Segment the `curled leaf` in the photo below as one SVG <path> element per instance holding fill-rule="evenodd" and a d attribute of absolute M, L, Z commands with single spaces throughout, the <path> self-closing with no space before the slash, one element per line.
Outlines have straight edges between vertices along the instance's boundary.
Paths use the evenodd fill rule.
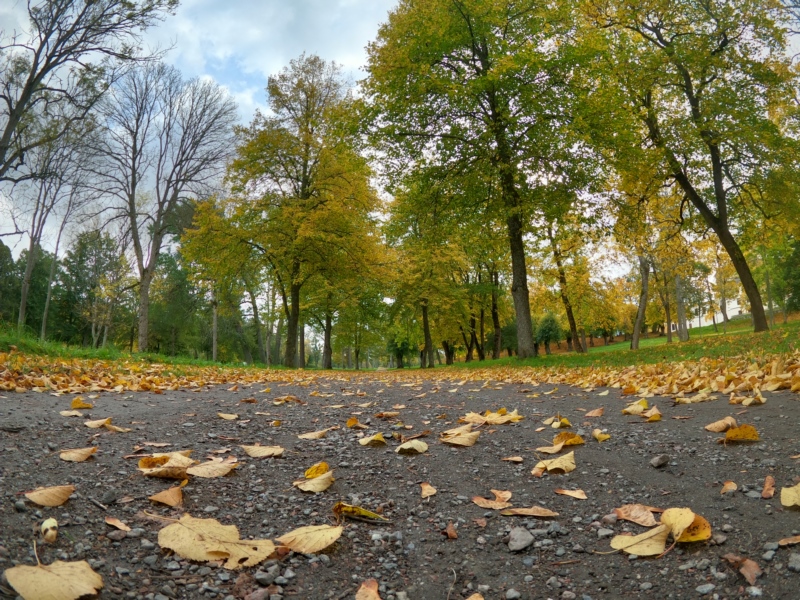
<path fill-rule="evenodd" d="M 601 429 L 597 428 L 592 431 L 593 438 L 599 442 L 603 442 L 611 438 L 610 434 L 603 433 Z"/>
<path fill-rule="evenodd" d="M 319 525 L 302 527 L 291 531 L 277 538 L 276 540 L 293 551 L 298 553 L 307 554 L 315 554 L 335 543 L 341 535 L 343 530 L 342 526 Z"/>
<path fill-rule="evenodd" d="M 52 507 L 60 506 L 66 502 L 75 490 L 75 487 L 71 485 L 59 486 L 40 488 L 24 494 L 31 501 L 41 506 Z"/>

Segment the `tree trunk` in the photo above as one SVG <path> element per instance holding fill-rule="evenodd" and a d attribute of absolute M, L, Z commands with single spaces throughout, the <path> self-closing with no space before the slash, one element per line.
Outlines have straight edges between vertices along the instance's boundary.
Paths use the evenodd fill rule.
<path fill-rule="evenodd" d="M 300 368 L 306 368 L 305 357 L 305 331 L 304 324 L 300 323 L 298 326 L 299 334 L 299 344 L 298 361 L 297 366 Z"/>
<path fill-rule="evenodd" d="M 149 269 L 145 269 L 140 279 L 139 292 L 138 323 L 138 352 L 145 352 L 148 350 L 149 316 L 149 292 L 153 274 Z"/>
<path fill-rule="evenodd" d="M 449 342 L 445 340 L 441 343 L 445 353 L 445 364 L 450 365 L 454 364 L 454 360 L 455 350 L 454 346 L 449 343 Z"/>
<path fill-rule="evenodd" d="M 21 287 L 19 311 L 18 314 L 18 329 L 21 333 L 25 325 L 27 308 L 27 301 L 30 287 L 32 272 L 35 265 L 39 258 L 40 250 L 34 242 L 32 238 L 29 246 L 29 250 L 27 255 L 26 266 Z"/>
<path fill-rule="evenodd" d="M 322 369 L 332 369 L 332 346 L 331 342 L 332 326 L 332 315 L 330 312 L 326 312 L 325 317 L 324 331 L 323 352 Z"/>
<path fill-rule="evenodd" d="M 468 338 L 463 328 L 464 327 L 459 326 L 460 331 L 466 348 L 465 362 L 470 362 L 473 360 L 474 338 L 471 334 Z"/>
<path fill-rule="evenodd" d="M 583 326 L 580 330 L 580 344 L 582 345 L 583 349 L 584 352 L 588 353 L 588 349 L 586 331 L 584 327 Z"/>
<path fill-rule="evenodd" d="M 494 331 L 494 342 L 492 352 L 492 359 L 499 359 L 502 350 L 501 327 L 499 316 L 498 300 L 499 274 L 495 271 L 492 275 L 492 282 L 493 280 L 491 299 L 492 304 L 491 309 L 492 319 Z"/>
<path fill-rule="evenodd" d="M 236 329 L 240 342 L 242 350 L 244 362 L 251 365 L 253 362 L 253 358 L 251 350 L 247 341 L 245 332 L 242 323 L 240 314 L 237 314 L 235 319 Z"/>
<path fill-rule="evenodd" d="M 769 314 L 769 323 L 770 327 L 774 327 L 775 325 L 774 313 L 772 297 L 771 288 L 769 269 L 765 267 L 765 281 L 767 297 L 767 302 Z"/>
<path fill-rule="evenodd" d="M 283 334 L 284 320 L 283 314 L 280 314 L 278 320 L 276 327 L 275 343 L 275 347 L 273 359 L 273 364 L 282 364 L 281 353 L 282 338 Z"/>
<path fill-rule="evenodd" d="M 284 364 L 286 367 L 293 368 L 296 366 L 296 358 L 298 342 L 298 331 L 300 307 L 300 295 L 301 287 L 293 281 L 290 286 L 290 305 L 285 309 L 287 320 L 287 331 Z"/>
<path fill-rule="evenodd" d="M 571 334 L 574 339 L 578 338 L 577 326 L 570 300 L 568 294 L 568 287 L 566 273 L 563 264 L 563 259 L 561 251 L 556 242 L 553 232 L 552 225 L 548 226 L 548 234 L 555 263 L 558 271 L 559 287 L 561 299 L 564 306 Z M 579 353 L 584 351 L 580 345 L 574 346 Z"/>
<path fill-rule="evenodd" d="M 212 299 L 212 361 L 216 363 L 218 354 L 218 303 L 214 292 Z"/>
<path fill-rule="evenodd" d="M 686 319 L 686 313 L 683 295 L 681 276 L 677 275 L 675 277 L 676 301 L 677 322 L 678 328 L 678 335 L 679 341 L 683 342 L 688 341 L 689 337 Z"/>
<path fill-rule="evenodd" d="M 641 283 L 641 290 L 636 319 L 632 335 L 630 347 L 633 350 L 638 350 L 641 332 L 645 322 L 645 316 L 648 299 L 649 285 L 649 277 L 650 267 L 648 259 L 642 255 L 638 256 L 640 269 Z"/>
<path fill-rule="evenodd" d="M 479 335 L 476 341 L 476 347 L 478 354 L 479 360 L 481 361 L 485 360 L 485 312 L 484 308 L 480 308 L 479 331 Z"/>
<path fill-rule="evenodd" d="M 512 263 L 512 287 L 511 291 L 515 309 L 517 333 L 517 356 L 522 359 L 532 357 L 537 355 L 534 345 L 527 275 L 522 220 L 516 212 L 508 216 L 507 223 Z"/>
<path fill-rule="evenodd" d="M 47 324 L 52 293 L 52 287 L 57 261 L 59 240 L 60 242 L 60 231 L 56 243 L 54 256 L 50 268 L 48 277 L 46 298 L 42 318 L 40 334 L 40 341 L 44 342 L 46 339 Z"/>
<path fill-rule="evenodd" d="M 423 356 L 421 368 L 426 368 L 424 363 L 426 357 L 427 359 L 427 368 L 434 368 L 435 364 L 434 354 L 435 350 L 433 344 L 430 329 L 427 300 L 422 300 L 422 312 L 424 340 L 425 345 L 423 349 Z"/>
<path fill-rule="evenodd" d="M 360 349 L 359 347 L 355 347 L 354 351 L 355 363 L 355 370 L 360 370 Z"/>
<path fill-rule="evenodd" d="M 267 359 L 262 331 L 262 327 L 259 314 L 256 297 L 252 289 L 248 287 L 247 292 L 250 298 L 253 312 L 254 325 L 256 332 L 257 349 L 259 360 L 262 364 L 267 364 Z"/>

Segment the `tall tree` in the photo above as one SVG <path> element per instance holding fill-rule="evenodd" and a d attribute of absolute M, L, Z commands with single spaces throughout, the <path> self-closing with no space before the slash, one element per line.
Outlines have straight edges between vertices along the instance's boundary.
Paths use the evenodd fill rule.
<path fill-rule="evenodd" d="M 143 352 L 148 350 L 148 338 L 150 287 L 165 240 L 179 232 L 191 198 L 205 195 L 217 184 L 231 150 L 233 125 L 236 119 L 236 107 L 224 89 L 214 82 L 197 79 L 184 80 L 176 69 L 160 63 L 151 63 L 134 68 L 111 89 L 99 110 L 106 131 L 98 149 L 103 159 L 97 172 L 98 186 L 114 198 L 116 215 L 131 238 L 139 280 L 138 349 Z"/>

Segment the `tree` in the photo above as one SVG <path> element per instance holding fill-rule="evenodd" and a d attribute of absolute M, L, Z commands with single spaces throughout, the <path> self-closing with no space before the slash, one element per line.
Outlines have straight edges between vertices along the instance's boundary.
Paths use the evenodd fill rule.
<path fill-rule="evenodd" d="M 497 179 L 512 264 L 511 290 L 516 314 L 518 353 L 522 359 L 534 354 L 524 237 L 534 210 L 532 188 L 548 188 L 549 176 L 559 170 L 553 164 L 581 146 L 563 132 L 569 94 L 563 85 L 566 75 L 560 52 L 570 26 L 534 0 L 505 0 L 489 3 L 479 0 L 404 0 L 390 13 L 388 22 L 381 27 L 377 40 L 368 46 L 368 77 L 364 83 L 373 135 L 389 177 L 401 177 L 410 162 L 431 161 L 457 171 L 477 171 Z"/>
<path fill-rule="evenodd" d="M 150 287 L 165 240 L 171 234 L 176 236 L 187 223 L 180 223 L 190 205 L 189 198 L 205 195 L 217 183 L 231 150 L 233 125 L 236 119 L 235 105 L 223 88 L 214 82 L 198 79 L 184 80 L 176 69 L 160 63 L 149 63 L 131 70 L 109 92 L 99 109 L 105 131 L 97 152 L 104 158 L 96 173 L 98 187 L 114 198 L 116 215 L 131 240 L 139 279 L 138 348 L 142 353 L 148 349 Z"/>
<path fill-rule="evenodd" d="M 543 318 L 539 322 L 536 331 L 536 339 L 539 344 L 543 344 L 547 355 L 551 354 L 550 344 L 554 342 L 559 342 L 563 337 L 563 331 L 559 322 L 555 315 L 551 312 L 547 312 Z"/>
<path fill-rule="evenodd" d="M 783 30 L 766 3 L 755 0 L 739 2 L 714 1 L 699 3 L 688 0 L 632 6 L 622 0 L 589 0 L 583 4 L 584 14 L 594 29 L 589 36 L 595 46 L 600 38 L 604 45 L 591 78 L 602 85 L 596 100 L 612 110 L 627 111 L 632 131 L 641 131 L 641 143 L 653 148 L 685 199 L 680 205 L 689 204 L 716 235 L 730 257 L 749 300 L 756 332 L 769 329 L 761 297 L 744 253 L 734 234 L 737 217 L 747 210 L 762 210 L 756 191 L 776 169 L 796 155 L 791 136 L 783 135 L 778 124 L 771 117 L 775 109 L 792 102 L 794 76 Z M 613 127 L 618 130 L 622 123 L 615 120 Z"/>
<path fill-rule="evenodd" d="M 137 53 L 136 46 L 145 30 L 174 10 L 178 0 L 97 0 L 82 2 L 71 0 L 44 0 L 33 2 L 29 0 L 27 6 L 30 29 L 28 33 L 0 37 L 0 173 L 0 181 L 16 179 L 13 172 L 25 164 L 26 154 L 39 147 L 55 142 L 88 116 L 110 83 L 118 77 L 124 64 L 149 58 Z"/>

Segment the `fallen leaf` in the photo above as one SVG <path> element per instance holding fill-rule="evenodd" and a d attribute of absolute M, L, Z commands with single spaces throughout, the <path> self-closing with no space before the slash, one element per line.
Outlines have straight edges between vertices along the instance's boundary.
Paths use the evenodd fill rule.
<path fill-rule="evenodd" d="M 482 594 L 476 592 L 469 596 L 466 600 L 485 600 L 483 595 L 480 595 Z"/>
<path fill-rule="evenodd" d="M 53 507 L 60 506 L 66 502 L 74 491 L 75 487 L 71 485 L 58 486 L 42 488 L 38 488 L 30 492 L 23 494 L 31 501 L 41 506 Z"/>
<path fill-rule="evenodd" d="M 558 513 L 545 508 L 533 506 L 535 507 L 509 508 L 501 511 L 500 515 L 507 516 L 529 516 L 541 518 L 546 518 L 558 516 Z"/>
<path fill-rule="evenodd" d="M 666 546 L 666 541 L 670 532 L 670 526 L 661 524 L 646 532 L 635 536 L 627 535 L 618 535 L 613 537 L 610 543 L 612 548 L 631 554 L 639 556 L 650 556 L 662 554 Z"/>
<path fill-rule="evenodd" d="M 315 493 L 321 493 L 330 487 L 334 483 L 333 471 L 329 471 L 311 479 L 305 479 L 294 481 L 292 485 L 303 491 Z"/>
<path fill-rule="evenodd" d="M 225 420 L 235 420 L 239 418 L 239 414 L 221 413 L 217 413 L 217 415 L 221 418 Z"/>
<path fill-rule="evenodd" d="M 428 445 L 424 442 L 418 439 L 415 439 L 402 444 L 395 449 L 395 453 L 406 454 L 418 454 L 425 453 L 428 449 Z"/>
<path fill-rule="evenodd" d="M 762 573 L 761 569 L 755 561 L 747 558 L 737 556 L 731 553 L 723 555 L 723 558 L 733 565 L 743 575 L 750 585 L 755 585 L 756 580 Z"/>
<path fill-rule="evenodd" d="M 557 458 L 539 462 L 534 469 L 542 469 L 548 472 L 556 472 L 567 473 L 573 471 L 576 467 L 574 456 L 574 450 L 572 452 Z"/>
<path fill-rule="evenodd" d="M 59 455 L 62 460 L 70 462 L 83 462 L 98 451 L 97 447 L 90 447 L 88 448 L 62 450 Z"/>
<path fill-rule="evenodd" d="M 674 539 L 678 540 L 687 528 L 691 526 L 695 519 L 695 514 L 690 508 L 669 508 L 662 513 L 660 521 L 664 525 L 670 527 L 671 533 Z"/>
<path fill-rule="evenodd" d="M 240 399 L 240 403 L 255 404 L 257 403 L 257 399 L 254 397 L 249 397 L 241 400 Z"/>
<path fill-rule="evenodd" d="M 159 531 L 158 542 L 162 548 L 170 549 L 182 558 L 199 561 L 210 561 L 225 560 L 224 567 L 232 570 L 255 565 L 263 561 L 274 552 L 276 546 L 269 540 L 264 539 L 250 540 L 242 540 L 235 525 L 223 525 L 214 519 L 200 519 L 184 514 L 179 521 L 171 524 Z"/>
<path fill-rule="evenodd" d="M 494 494 L 495 498 L 494 500 L 489 500 L 483 497 L 475 496 L 472 498 L 472 502 L 482 508 L 497 510 L 510 507 L 512 503 L 508 502 L 513 493 L 511 491 L 489 490 Z"/>
<path fill-rule="evenodd" d="M 339 428 L 336 426 L 304 434 L 301 434 L 297 436 L 300 439 L 308 440 L 321 439 L 326 437 L 327 432 Z"/>
<path fill-rule="evenodd" d="M 237 467 L 237 462 L 225 461 L 220 462 L 216 461 L 207 461 L 188 468 L 186 470 L 186 474 L 202 478 L 213 478 L 222 477 L 228 474 Z"/>
<path fill-rule="evenodd" d="M 604 433 L 598 428 L 592 431 L 592 435 L 598 442 L 602 442 L 611 438 L 610 434 Z"/>
<path fill-rule="evenodd" d="M 599 417 L 603 416 L 604 412 L 604 407 L 602 407 L 585 413 L 584 417 Z M 609 392 L 607 391 L 605 392 L 598 395 L 605 395 Z"/>
<path fill-rule="evenodd" d="M 120 530 L 125 531 L 131 531 L 131 529 L 128 525 L 116 518 L 112 517 L 105 517 L 105 523 Z"/>
<path fill-rule="evenodd" d="M 97 420 L 88 421 L 84 422 L 84 425 L 89 428 L 95 429 L 99 428 L 104 427 L 109 424 L 111 424 L 111 417 Z"/>
<path fill-rule="evenodd" d="M 20 596 L 26 600 L 75 600 L 84 596 L 95 596 L 103 586 L 103 578 L 93 570 L 86 561 L 68 562 L 56 561 L 50 565 L 41 565 L 33 566 L 21 565 L 9 568 L 3 573 L 8 582 Z"/>
<path fill-rule="evenodd" d="M 248 456 L 256 458 L 273 457 L 279 457 L 283 456 L 284 448 L 277 446 L 259 446 L 261 445 L 247 446 L 242 445 L 241 447 Z"/>
<path fill-rule="evenodd" d="M 628 504 L 615 509 L 614 512 L 620 520 L 627 520 L 646 527 L 651 527 L 657 525 L 655 517 L 649 507 L 639 504 Z"/>
<path fill-rule="evenodd" d="M 148 498 L 149 500 L 167 505 L 173 507 L 180 506 L 183 502 L 182 485 L 173 487 L 153 495 Z"/>
<path fill-rule="evenodd" d="M 556 435 L 553 441 L 553 445 L 563 444 L 564 446 L 577 445 L 581 445 L 585 443 L 582 437 L 576 433 L 570 432 L 563 432 Z"/>
<path fill-rule="evenodd" d="M 622 410 L 622 413 L 628 415 L 642 415 L 642 413 L 650 407 L 646 399 L 643 398 L 639 400 L 629 404 Z"/>
<path fill-rule="evenodd" d="M 430 483 L 425 482 L 420 484 L 421 488 L 421 495 L 423 499 L 435 495 L 437 491 Z"/>
<path fill-rule="evenodd" d="M 472 412 L 467 413 L 464 417 L 460 418 L 458 422 L 469 423 L 479 425 L 488 424 L 493 425 L 497 425 L 520 422 L 525 416 L 519 415 L 516 409 L 509 414 L 504 407 L 495 412 L 487 410 L 483 415 Z"/>
<path fill-rule="evenodd" d="M 743 424 L 737 427 L 733 427 L 727 430 L 725 438 L 718 440 L 720 443 L 735 442 L 751 442 L 759 440 L 759 435 L 757 431 L 753 426 L 747 424 Z"/>
<path fill-rule="evenodd" d="M 661 412 L 658 410 L 657 406 L 654 405 L 651 409 L 642 413 L 641 416 L 647 418 L 647 422 L 656 422 L 661 420 L 662 416 Z"/>
<path fill-rule="evenodd" d="M 677 542 L 686 543 L 704 541 L 710 539 L 712 534 L 711 524 L 704 518 L 700 515 L 695 514 L 691 524 L 676 540 Z"/>
<path fill-rule="evenodd" d="M 304 473 L 304 477 L 307 479 L 312 479 L 321 476 L 330 471 L 329 465 L 323 461 L 315 464 L 308 468 Z"/>
<path fill-rule="evenodd" d="M 604 390 L 604 391 L 597 394 L 599 396 L 606 396 L 609 394 L 610 390 Z M 596 415 L 599 416 L 601 415 Z"/>
<path fill-rule="evenodd" d="M 276 541 L 287 547 L 292 551 L 303 554 L 315 554 L 335 543 L 341 535 L 343 530 L 342 526 L 319 525 L 302 527 L 291 531 L 277 538 Z"/>
<path fill-rule="evenodd" d="M 796 535 L 788 538 L 784 538 L 779 540 L 778 544 L 782 547 L 800 544 L 800 535 Z"/>
<path fill-rule="evenodd" d="M 452 522 L 453 521 L 449 521 L 447 526 L 444 533 L 445 533 L 448 539 L 458 539 L 458 534 Z"/>
<path fill-rule="evenodd" d="M 72 399 L 71 406 L 72 410 L 81 409 L 92 409 L 93 405 L 89 403 L 85 402 L 81 396 L 78 396 Z"/>
<path fill-rule="evenodd" d="M 561 451 L 564 447 L 564 443 L 562 442 L 552 446 L 537 447 L 535 451 L 548 454 L 556 454 Z"/>
<path fill-rule="evenodd" d="M 519 463 L 523 462 L 523 457 L 519 456 L 509 456 L 511 457 L 507 457 L 500 459 L 503 461 L 515 463 Z"/>
<path fill-rule="evenodd" d="M 61 416 L 68 417 L 74 416 L 78 417 L 82 417 L 83 415 L 82 413 L 77 410 L 64 410 L 59 413 Z"/>
<path fill-rule="evenodd" d="M 781 504 L 785 507 L 791 507 L 800 506 L 800 484 L 794 485 L 796 486 L 781 489 L 781 497 L 780 495 Z"/>
<path fill-rule="evenodd" d="M 338 517 L 344 517 L 360 519 L 384 521 L 389 521 L 381 515 L 357 506 L 350 505 L 342 502 L 337 502 L 332 509 L 334 513 Z"/>
<path fill-rule="evenodd" d="M 770 475 L 766 476 L 761 496 L 764 499 L 770 499 L 774 496 L 775 490 L 775 480 L 773 476 Z"/>
<path fill-rule="evenodd" d="M 577 499 L 584 500 L 588 499 L 586 494 L 582 489 L 570 490 L 557 488 L 553 491 L 557 494 L 564 495 Z"/>
<path fill-rule="evenodd" d="M 732 416 L 728 416 L 723 419 L 709 424 L 704 427 L 705 430 L 712 432 L 719 433 L 724 432 L 733 427 L 737 427 L 737 422 Z"/>
<path fill-rule="evenodd" d="M 451 429 L 443 432 L 439 439 L 442 442 L 450 445 L 454 445 L 466 447 L 470 447 L 474 445 L 481 433 L 477 431 L 472 431 L 472 424 L 468 423 L 467 425 Z"/>
<path fill-rule="evenodd" d="M 348 428 L 359 429 L 366 429 L 369 427 L 360 423 L 357 417 L 353 416 L 345 423 Z"/>
<path fill-rule="evenodd" d="M 47 543 L 53 543 L 57 540 L 59 524 L 55 518 L 47 518 L 41 525 L 40 530 L 42 535 L 44 539 Z"/>
<path fill-rule="evenodd" d="M 376 418 L 384 419 L 388 419 L 396 417 L 400 414 L 398 411 L 384 411 L 378 413 L 374 415 Z M 372 403 L 368 403 L 368 405 Z"/>
<path fill-rule="evenodd" d="M 381 600 L 379 593 L 379 585 L 377 580 L 373 579 L 368 579 L 362 583 L 356 593 L 355 600 Z"/>
<path fill-rule="evenodd" d="M 733 481 L 729 480 L 724 482 L 720 494 L 722 495 L 735 492 L 738 488 L 737 484 Z"/>
<path fill-rule="evenodd" d="M 371 436 L 363 438 L 359 440 L 359 444 L 363 446 L 385 446 L 387 443 L 382 433 L 379 432 Z"/>

